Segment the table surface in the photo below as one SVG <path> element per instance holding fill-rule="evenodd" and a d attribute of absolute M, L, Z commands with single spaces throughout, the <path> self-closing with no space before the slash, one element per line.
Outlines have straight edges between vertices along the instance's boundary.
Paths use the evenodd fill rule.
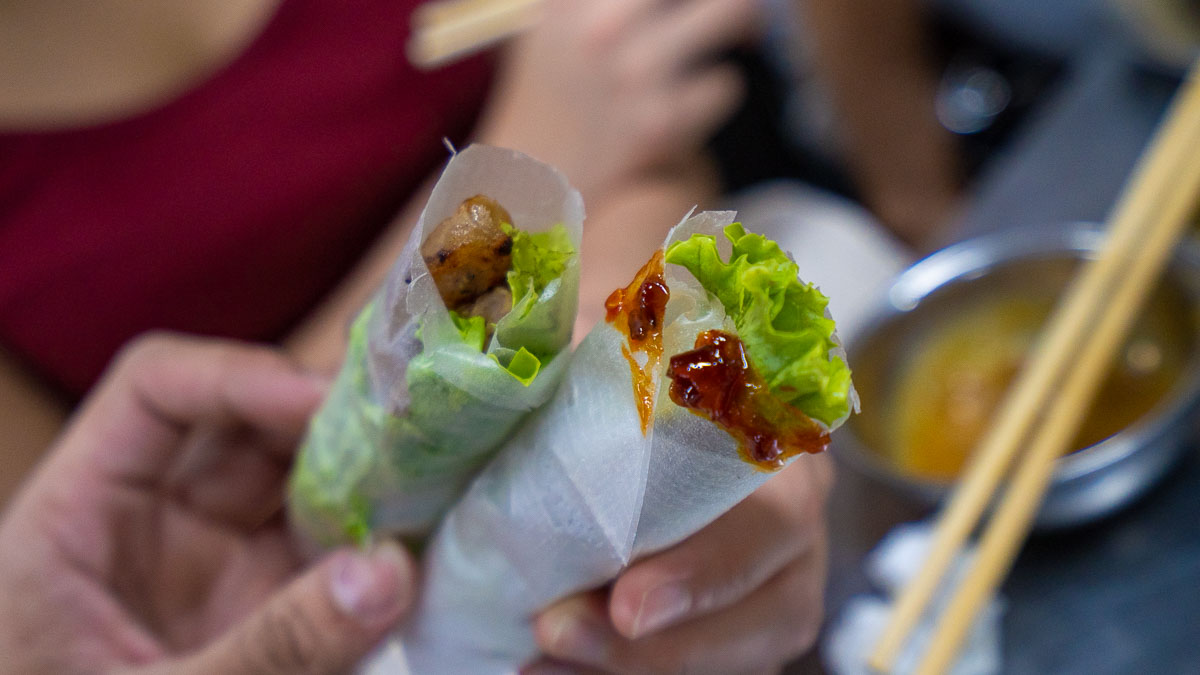
<path fill-rule="evenodd" d="M 1101 673 L 1200 672 L 1200 532 L 1200 447 L 1187 453 L 1163 483 L 1125 511 L 1088 528 L 1034 537 L 1026 545 L 1002 590 L 1009 602 L 1002 629 L 1005 673 Z M 1104 219 L 1168 103 L 1176 81 L 1138 66 L 1119 46 L 1106 45 L 1075 58 L 1058 89 L 978 178 L 970 205 L 953 237 L 957 239 L 1018 225 Z M 868 478 L 843 466 L 830 504 L 831 568 L 827 598 L 827 616 L 835 617 L 850 596 L 871 591 L 862 573 L 862 558 L 894 524 L 923 517 L 927 512 Z M 818 653 L 794 665 L 788 672 L 821 672 Z"/>

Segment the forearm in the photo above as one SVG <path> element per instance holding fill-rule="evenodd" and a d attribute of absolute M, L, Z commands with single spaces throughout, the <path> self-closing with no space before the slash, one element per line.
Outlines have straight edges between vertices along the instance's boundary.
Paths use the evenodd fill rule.
<path fill-rule="evenodd" d="M 5 505 L 40 459 L 60 430 L 68 414 L 68 407 L 63 401 L 17 363 L 11 355 L 0 349 L 0 509 Z"/>
<path fill-rule="evenodd" d="M 914 243 L 921 243 L 948 213 L 957 197 L 960 175 L 955 137 L 938 123 L 935 112 L 936 74 L 928 55 L 921 3 L 909 0 L 798 0 L 810 23 L 816 62 L 837 110 L 847 160 L 868 205 L 901 236 Z"/>

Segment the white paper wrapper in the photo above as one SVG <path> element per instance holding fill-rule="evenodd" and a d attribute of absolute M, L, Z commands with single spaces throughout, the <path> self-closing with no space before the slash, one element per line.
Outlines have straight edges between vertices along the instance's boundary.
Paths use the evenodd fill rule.
<path fill-rule="evenodd" d="M 739 459 L 735 441 L 718 427 L 671 402 L 662 376 L 669 356 L 693 349 L 697 333 L 712 328 L 732 329 L 719 302 L 711 299 L 686 270 L 668 265 L 665 271 L 670 293 L 664 324 L 664 351 L 653 427 L 644 436 L 633 400 L 631 372 L 620 350 L 626 338 L 606 323 L 594 329 L 577 349 L 562 386 L 548 405 L 532 417 L 479 477 L 445 519 L 425 556 L 424 581 L 418 608 L 401 633 L 402 649 L 391 647 L 371 665 L 371 672 L 454 673 L 512 673 L 537 655 L 530 622 L 535 613 L 560 597 L 607 582 L 637 557 L 668 547 L 700 529 L 751 493 L 771 475 Z M 735 218 L 733 212 L 709 212 L 690 217 L 672 231 L 668 244 L 697 232 L 716 235 Z M 730 243 L 718 235 L 724 258 L 729 256 Z"/>
<path fill-rule="evenodd" d="M 584 212 L 581 196 L 557 170 L 514 151 L 474 145 L 454 155 L 435 187 L 408 242 L 378 295 L 360 316 L 352 330 L 347 359 L 329 397 L 313 421 L 292 480 L 291 515 L 299 530 L 324 546 L 343 541 L 356 526 L 377 533 L 420 534 L 428 530 L 524 417 L 549 399 L 567 366 L 570 338 L 577 307 L 580 250 Z M 425 236 L 465 200 L 480 193 L 492 198 L 508 210 L 517 228 L 535 234 L 563 224 L 575 253 L 561 277 L 549 283 L 526 314 L 515 310 L 499 322 L 486 354 L 464 341 L 452 321 L 419 250 Z M 537 354 L 557 354 L 543 360 L 540 372 L 527 386 L 508 373 L 495 358 L 507 362 L 520 345 Z"/>

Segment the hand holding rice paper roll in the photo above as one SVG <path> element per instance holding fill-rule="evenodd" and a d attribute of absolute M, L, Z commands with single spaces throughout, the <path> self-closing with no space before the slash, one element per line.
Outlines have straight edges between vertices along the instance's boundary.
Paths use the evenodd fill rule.
<path fill-rule="evenodd" d="M 420 535 L 428 531 L 521 420 L 550 397 L 563 373 L 576 311 L 583 212 L 581 197 L 559 172 L 516 152 L 474 145 L 454 156 L 434 189 L 406 247 L 380 291 L 353 322 L 345 362 L 326 401 L 312 421 L 290 482 L 289 513 L 297 529 L 321 546 L 365 541 L 375 534 Z"/>
<path fill-rule="evenodd" d="M 385 653 L 374 672 L 384 672 L 387 659 L 403 659 L 412 673 L 511 673 L 538 655 L 530 622 L 541 609 L 565 596 L 607 583 L 632 561 L 675 544 L 693 534 L 749 495 L 778 469 L 826 446 L 830 432 L 842 423 L 858 403 L 820 291 L 798 280 L 796 266 L 776 244 L 733 223 L 733 213 L 701 213 L 682 222 L 629 286 L 614 292 L 606 304 L 608 321 L 596 327 L 577 349 L 562 385 L 549 404 L 528 420 L 446 517 L 430 544 L 424 563 L 425 580 L 416 612 L 401 633 L 402 647 Z"/>

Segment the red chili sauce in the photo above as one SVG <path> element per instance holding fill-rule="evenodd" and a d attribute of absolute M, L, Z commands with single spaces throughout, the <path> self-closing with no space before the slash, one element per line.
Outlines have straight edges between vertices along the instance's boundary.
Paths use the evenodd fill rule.
<path fill-rule="evenodd" d="M 606 301 L 606 320 L 627 337 L 628 341 L 621 349 L 630 366 L 635 397 L 643 434 L 647 432 L 655 401 L 655 375 L 662 358 L 662 325 L 669 292 L 663 276 L 663 254 L 660 249 L 642 268 L 628 287 L 615 290 Z M 634 355 L 634 351 L 646 354 L 645 365 L 640 365 Z"/>
<path fill-rule="evenodd" d="M 675 403 L 713 421 L 738 441 L 740 455 L 747 461 L 764 470 L 773 471 L 782 467 L 788 459 L 801 453 L 816 453 L 824 450 L 829 442 L 828 433 L 801 411 L 771 394 L 767 386 L 753 369 L 740 338 L 722 331 L 710 329 L 697 337 L 695 349 L 670 358 L 667 374 L 672 380 L 669 394 Z"/>

